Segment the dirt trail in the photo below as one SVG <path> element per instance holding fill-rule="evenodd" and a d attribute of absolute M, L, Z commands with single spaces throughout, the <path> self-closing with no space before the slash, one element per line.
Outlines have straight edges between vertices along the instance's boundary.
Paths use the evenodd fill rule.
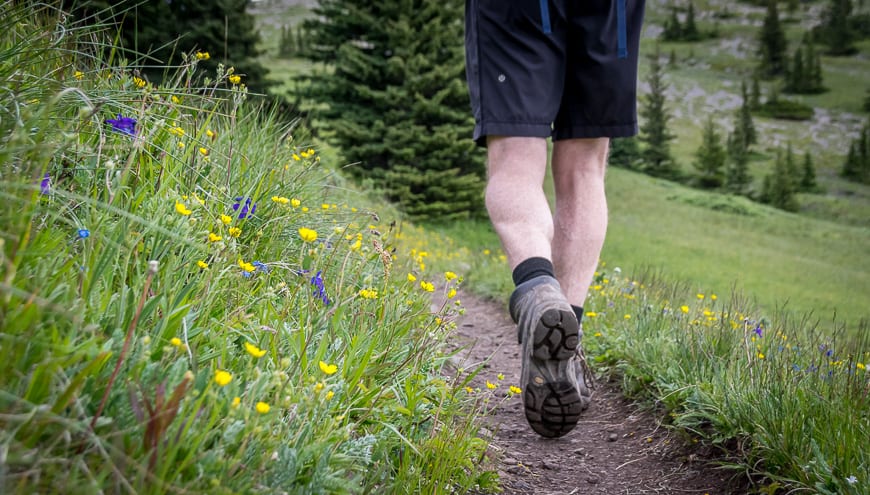
<path fill-rule="evenodd" d="M 640 411 L 622 396 L 613 384 L 598 383 L 591 405 L 575 429 L 560 439 L 544 439 L 533 432 L 526 423 L 519 394 L 503 400 L 485 420 L 488 429 L 493 435 L 491 450 L 506 494 L 693 494 L 717 495 L 747 493 L 747 487 L 731 477 L 734 473 L 719 469 L 707 462 L 708 454 L 657 423 L 654 417 Z M 467 312 L 459 322 L 454 347 L 463 349 L 458 356 L 457 365 L 469 369 L 487 360 L 485 369 L 475 379 L 474 386 L 486 391 L 485 380 L 500 383 L 496 393 L 503 396 L 510 385 L 519 385 L 521 359 L 514 326 L 502 305 L 464 294 L 462 299 Z M 499 381 L 496 377 L 501 372 L 505 378 Z"/>

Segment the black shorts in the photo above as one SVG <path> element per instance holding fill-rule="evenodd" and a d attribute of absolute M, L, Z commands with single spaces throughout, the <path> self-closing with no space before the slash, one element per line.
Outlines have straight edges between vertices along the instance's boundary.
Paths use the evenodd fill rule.
<path fill-rule="evenodd" d="M 487 136 L 551 137 L 558 139 L 631 136 L 637 133 L 637 113 L 636 106 L 638 51 L 644 11 L 644 0 L 466 0 L 466 70 L 475 122 L 474 139 L 478 144 L 485 145 Z"/>

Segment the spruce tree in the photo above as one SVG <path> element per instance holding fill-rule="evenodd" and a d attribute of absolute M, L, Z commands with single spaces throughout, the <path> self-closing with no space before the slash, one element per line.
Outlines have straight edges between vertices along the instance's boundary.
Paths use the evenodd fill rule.
<path fill-rule="evenodd" d="M 801 180 L 801 174 L 798 168 L 791 143 L 787 144 L 784 161 L 784 167 L 786 171 L 786 177 L 789 179 L 792 191 L 797 191 Z"/>
<path fill-rule="evenodd" d="M 726 158 L 726 152 L 721 142 L 721 138 L 711 116 L 705 124 L 702 134 L 702 143 L 696 152 L 694 165 L 698 173 L 697 182 L 700 187 L 710 189 L 721 187 L 725 181 L 724 169 Z"/>
<path fill-rule="evenodd" d="M 682 37 L 683 41 L 697 41 L 701 39 L 701 34 L 698 29 L 695 20 L 695 15 L 693 3 L 690 0 L 687 10 L 686 21 L 682 29 Z"/>
<path fill-rule="evenodd" d="M 764 77 L 772 77 L 782 75 L 786 71 L 787 43 L 784 31 L 780 23 L 776 0 L 768 0 L 767 10 L 759 36 L 759 61 L 758 72 Z"/>
<path fill-rule="evenodd" d="M 744 195 L 748 194 L 748 187 L 751 183 L 748 166 L 749 159 L 749 155 L 744 146 L 745 139 L 736 135 L 742 132 L 738 126 L 734 132 L 728 136 L 727 142 L 728 160 L 725 173 L 725 186 L 728 191 L 735 194 Z"/>
<path fill-rule="evenodd" d="M 836 56 L 849 55 L 854 54 L 857 50 L 854 44 L 856 36 L 851 26 L 849 19 L 852 12 L 852 7 L 851 0 L 830 0 L 828 7 L 823 11 L 821 27 L 819 28 L 820 40 L 828 46 L 828 53 Z"/>
<path fill-rule="evenodd" d="M 666 104 L 666 93 L 667 85 L 663 77 L 663 70 L 660 60 L 660 47 L 657 43 L 655 52 L 648 57 L 650 66 L 648 75 L 646 79 L 651 91 L 641 97 L 640 115 L 643 120 L 640 130 L 639 138 L 645 145 L 642 154 L 644 161 L 644 169 L 648 174 L 659 177 L 674 179 L 678 178 L 678 170 L 670 150 L 670 142 L 676 137 L 668 130 L 668 123 L 671 117 Z"/>
<path fill-rule="evenodd" d="M 641 150 L 636 137 L 629 137 L 625 138 L 617 138 L 611 139 L 608 158 L 608 163 L 612 166 L 629 169 L 635 169 L 639 167 L 642 160 Z"/>
<path fill-rule="evenodd" d="M 760 109 L 762 105 L 761 100 L 761 91 L 759 78 L 757 74 L 753 76 L 751 90 L 749 100 L 749 109 L 755 111 Z"/>
<path fill-rule="evenodd" d="M 804 155 L 803 162 L 803 171 L 798 189 L 803 192 L 814 192 L 818 190 L 818 184 L 817 184 L 815 168 L 810 154 L 807 150 Z"/>
<path fill-rule="evenodd" d="M 752 97 L 747 92 L 745 81 L 741 81 L 741 87 L 742 103 L 737 115 L 737 125 L 740 129 L 741 136 L 744 140 L 743 145 L 744 151 L 747 153 L 752 144 L 757 144 L 758 140 L 757 131 L 754 125 L 752 114 Z"/>
<path fill-rule="evenodd" d="M 796 211 L 800 208 L 795 195 L 793 179 L 789 174 L 786 163 L 781 152 L 778 151 L 774 171 L 765 178 L 765 201 L 775 207 L 788 211 Z"/>
<path fill-rule="evenodd" d="M 344 160 L 356 164 L 347 169 L 358 178 L 375 187 L 412 217 L 442 220 L 483 213 L 484 154 L 475 149 L 471 136 L 473 125 L 464 75 L 463 4 L 460 0 L 387 0 L 378 2 L 350 0 L 322 0 L 314 12 L 316 17 L 306 20 L 304 25 L 310 39 L 305 56 L 316 62 L 322 62 L 327 68 L 307 74 L 310 99 L 321 104 L 314 124 L 341 150 Z"/>
<path fill-rule="evenodd" d="M 665 41 L 678 41 L 682 40 L 683 33 L 683 29 L 681 24 L 675 7 L 671 7 L 671 14 L 668 20 L 665 21 L 662 33 L 662 39 Z"/>

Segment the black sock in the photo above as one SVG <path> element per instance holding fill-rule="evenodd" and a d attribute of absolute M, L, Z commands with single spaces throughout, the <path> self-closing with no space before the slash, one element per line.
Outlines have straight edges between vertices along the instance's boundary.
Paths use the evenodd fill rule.
<path fill-rule="evenodd" d="M 512 273 L 512 277 L 516 286 L 522 283 L 537 277 L 547 275 L 555 278 L 554 268 L 552 262 L 546 258 L 538 257 L 533 257 L 525 260 L 516 266 Z"/>
<path fill-rule="evenodd" d="M 578 323 L 582 322 L 582 319 L 584 315 L 583 307 L 572 305 L 571 306 L 577 319 Z"/>

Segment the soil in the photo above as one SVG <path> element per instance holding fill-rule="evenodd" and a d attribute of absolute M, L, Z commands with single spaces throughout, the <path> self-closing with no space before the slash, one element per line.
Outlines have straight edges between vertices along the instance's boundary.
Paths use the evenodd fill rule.
<path fill-rule="evenodd" d="M 457 367 L 472 370 L 482 363 L 484 367 L 471 384 L 487 394 L 486 380 L 498 384 L 491 412 L 484 417 L 484 434 L 490 441 L 489 460 L 499 475 L 506 494 L 697 494 L 723 495 L 750 493 L 750 489 L 745 479 L 715 465 L 711 450 L 689 440 L 688 436 L 663 425 L 659 419 L 625 398 L 620 392 L 617 384 L 597 381 L 592 404 L 574 430 L 559 439 L 546 439 L 533 432 L 526 423 L 520 395 L 506 394 L 510 385 L 519 385 L 521 363 L 520 348 L 516 341 L 516 328 L 507 314 L 505 305 L 482 299 L 466 293 L 461 300 L 467 312 L 458 322 L 458 327 L 451 345 L 460 350 L 453 362 Z M 501 381 L 497 377 L 499 372 L 505 376 Z"/>

